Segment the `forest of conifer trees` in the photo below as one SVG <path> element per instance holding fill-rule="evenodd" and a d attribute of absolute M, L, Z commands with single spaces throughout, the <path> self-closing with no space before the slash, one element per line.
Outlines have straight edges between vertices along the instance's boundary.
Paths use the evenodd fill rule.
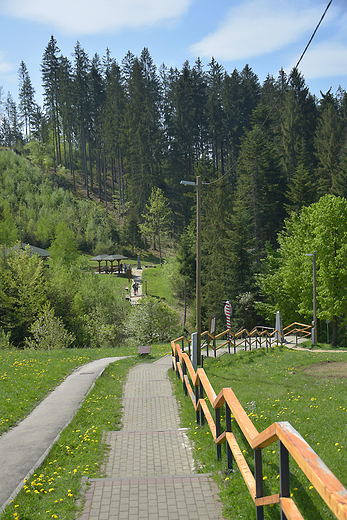
<path fill-rule="evenodd" d="M 144 48 L 139 58 L 129 51 L 119 64 L 108 49 L 103 57 L 89 57 L 77 41 L 71 60 L 61 54 L 53 35 L 43 53 L 41 66 L 44 101 L 43 108 L 37 105 L 29 74 L 23 61 L 19 70 L 19 102 L 17 107 L 10 93 L 3 101 L 0 132 L 0 145 L 25 151 L 34 163 L 47 165 L 47 156 L 53 169 L 62 166 L 69 171 L 75 188 L 75 172 L 82 172 L 86 197 L 92 193 L 105 203 L 116 205 L 130 236 L 140 225 L 153 188 L 160 188 L 169 203 L 171 239 L 180 244 L 178 252 L 181 274 L 186 275 L 192 295 L 194 282 L 194 245 L 192 226 L 195 210 L 194 192 L 181 186 L 180 179 L 193 180 L 200 174 L 202 182 L 203 313 L 222 312 L 221 301 L 226 298 L 235 303 L 235 316 L 251 325 L 258 319 L 253 303 L 258 298 L 255 277 L 269 248 L 277 248 L 277 238 L 286 218 L 327 194 L 347 197 L 347 150 L 346 146 L 347 94 L 341 86 L 336 93 L 322 91 L 320 99 L 311 94 L 302 74 L 294 68 L 288 77 L 282 69 L 276 79 L 269 75 L 262 84 L 249 65 L 229 73 L 213 59 L 205 67 L 198 58 L 193 65 L 186 61 L 180 70 L 154 64 L 148 49 Z M 110 186 L 111 197 L 108 202 L 106 186 Z"/>

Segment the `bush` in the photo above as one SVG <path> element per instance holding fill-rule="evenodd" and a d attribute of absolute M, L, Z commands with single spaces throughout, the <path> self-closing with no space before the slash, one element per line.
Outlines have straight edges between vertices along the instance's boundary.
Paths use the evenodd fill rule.
<path fill-rule="evenodd" d="M 69 348 L 75 339 L 73 334 L 67 332 L 60 318 L 54 315 L 54 309 L 47 303 L 43 308 L 43 309 L 38 318 L 30 327 L 31 338 L 25 338 L 25 347 L 28 348 L 42 350 L 47 350 Z"/>
<path fill-rule="evenodd" d="M 107 323 L 107 318 L 102 308 L 96 308 L 96 309 L 85 315 L 83 320 L 90 338 L 90 346 L 93 348 L 99 348 L 101 347 L 112 348 L 119 346 L 120 340 L 119 336 L 117 333 L 117 328 L 115 323 Z"/>
<path fill-rule="evenodd" d="M 143 343 L 152 343 L 169 340 L 174 336 L 177 331 L 179 321 L 177 313 L 166 304 L 154 298 L 147 297 L 140 300 L 139 304 L 134 306 L 125 325 L 127 336 Z"/>
<path fill-rule="evenodd" d="M 10 337 L 10 333 L 6 333 L 0 326 L 0 349 L 7 349 L 11 348 Z"/>

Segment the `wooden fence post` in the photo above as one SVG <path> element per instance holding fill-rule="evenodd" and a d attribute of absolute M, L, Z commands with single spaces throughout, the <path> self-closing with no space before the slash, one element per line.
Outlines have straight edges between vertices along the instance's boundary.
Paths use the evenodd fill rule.
<path fill-rule="evenodd" d="M 259 498 L 263 497 L 263 483 L 262 460 L 262 449 L 254 449 L 255 475 L 256 498 Z M 256 506 L 256 520 L 264 520 L 264 515 L 263 506 Z"/>
<path fill-rule="evenodd" d="M 227 441 L 227 472 L 231 474 L 233 467 L 233 457 L 231 449 Z M 226 432 L 231 432 L 231 413 L 230 408 L 226 402 L 225 403 L 225 407 L 226 427 Z"/>
<path fill-rule="evenodd" d="M 289 471 L 289 455 L 288 451 L 284 445 L 280 440 L 279 443 L 279 453 L 280 475 L 280 497 L 290 497 L 290 492 Z M 287 520 L 287 518 L 281 509 L 281 520 Z"/>
<path fill-rule="evenodd" d="M 200 380 L 199 382 L 200 394 L 200 399 L 204 399 L 204 390 L 203 385 Z M 201 425 L 204 426 L 205 422 L 205 418 L 203 410 L 201 408 Z"/>
<path fill-rule="evenodd" d="M 216 408 L 215 411 L 216 434 L 217 439 L 221 434 L 220 412 L 220 408 Z M 221 458 L 221 444 L 217 444 L 217 460 L 220 460 Z"/>
<path fill-rule="evenodd" d="M 196 405 L 198 404 L 199 398 L 199 382 L 195 387 L 195 393 Z M 200 423 L 200 413 L 198 409 L 196 411 L 196 421 L 199 426 Z"/>
<path fill-rule="evenodd" d="M 182 363 L 183 381 L 183 389 L 186 397 L 188 394 L 187 386 L 186 384 L 185 377 L 184 377 L 187 373 L 187 369 L 185 360 L 182 357 Z"/>

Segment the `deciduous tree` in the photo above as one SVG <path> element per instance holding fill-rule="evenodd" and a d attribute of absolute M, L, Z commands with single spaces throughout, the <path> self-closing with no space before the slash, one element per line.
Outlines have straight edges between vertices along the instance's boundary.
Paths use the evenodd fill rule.
<path fill-rule="evenodd" d="M 347 199 L 327 194 L 316 203 L 303 208 L 300 215 L 294 214 L 290 220 L 286 221 L 285 229 L 278 237 L 280 247 L 277 256 L 272 252 L 264 263 L 269 270 L 259 277 L 260 286 L 265 297 L 264 302 L 258 307 L 266 314 L 273 319 L 277 310 L 281 310 L 285 321 L 293 320 L 300 316 L 311 322 L 312 316 L 312 258 L 306 256 L 316 250 L 317 294 L 317 317 L 324 320 L 328 319 L 333 321 L 333 345 L 337 345 L 338 319 L 345 320 L 347 309 Z"/>

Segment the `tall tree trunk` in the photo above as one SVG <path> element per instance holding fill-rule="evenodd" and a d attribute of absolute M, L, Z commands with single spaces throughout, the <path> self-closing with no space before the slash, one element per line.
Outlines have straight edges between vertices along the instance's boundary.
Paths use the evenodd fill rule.
<path fill-rule="evenodd" d="M 88 175 L 87 160 L 86 141 L 84 133 L 84 129 L 82 125 L 81 130 L 81 145 L 82 149 L 81 151 L 83 166 L 84 176 L 86 191 L 86 197 L 89 198 L 89 188 Z"/>
<path fill-rule="evenodd" d="M 113 156 L 111 156 L 111 184 L 112 188 L 111 191 L 112 195 L 113 207 L 115 210 L 115 206 L 114 189 L 114 175 L 115 165 L 115 161 Z"/>
<path fill-rule="evenodd" d="M 90 188 L 92 193 L 93 191 L 93 170 L 92 157 L 92 153 L 93 147 L 92 146 L 91 139 L 89 139 L 89 161 L 90 179 Z"/>
<path fill-rule="evenodd" d="M 75 175 L 74 169 L 73 154 L 73 149 L 71 135 L 72 134 L 71 127 L 69 127 L 68 132 L 68 138 L 69 152 L 70 172 L 72 176 L 73 180 L 73 191 L 76 192 Z"/>
<path fill-rule="evenodd" d="M 103 148 L 103 157 L 104 175 L 104 186 L 105 202 L 105 206 L 106 216 L 108 215 L 107 200 L 107 188 L 106 171 L 106 158 L 105 151 Z"/>
<path fill-rule="evenodd" d="M 338 343 L 338 317 L 335 315 L 333 318 L 333 331 L 332 346 L 334 346 L 336 347 Z"/>
<path fill-rule="evenodd" d="M 96 158 L 97 164 L 97 170 L 98 188 L 98 195 L 100 202 L 101 200 L 101 166 L 100 153 L 98 150 L 97 155 L 97 160 Z"/>

